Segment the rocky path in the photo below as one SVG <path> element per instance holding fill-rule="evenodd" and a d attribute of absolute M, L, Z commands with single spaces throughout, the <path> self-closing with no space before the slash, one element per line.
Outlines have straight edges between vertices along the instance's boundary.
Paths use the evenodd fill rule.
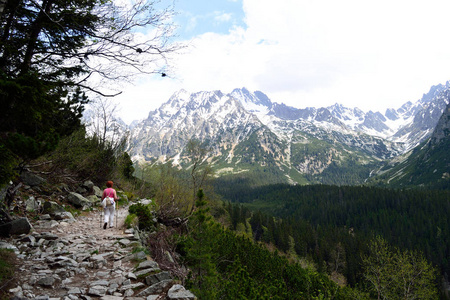
<path fill-rule="evenodd" d="M 158 266 L 146 252 L 132 230 L 125 230 L 123 225 L 127 212 L 127 208 L 120 208 L 118 212 L 117 226 L 103 230 L 99 211 L 88 212 L 77 218 L 62 221 L 48 220 L 39 220 L 33 224 L 33 230 L 31 234 L 7 239 L 2 241 L 3 247 L 14 247 L 19 259 L 19 269 L 16 274 L 17 284 L 8 292 L 17 299 L 61 299 L 68 300 L 101 298 L 102 299 L 144 299 L 148 300 L 157 299 L 196 299 L 194 295 L 186 290 L 173 279 L 168 272 L 161 271 Z"/>

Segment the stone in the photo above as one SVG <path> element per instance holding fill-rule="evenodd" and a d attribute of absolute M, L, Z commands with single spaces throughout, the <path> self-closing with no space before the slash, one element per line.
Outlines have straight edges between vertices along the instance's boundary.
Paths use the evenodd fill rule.
<path fill-rule="evenodd" d="M 65 212 L 65 210 L 62 206 L 57 203 L 53 201 L 45 201 L 43 205 L 43 212 L 52 216 L 53 215 L 56 213 L 61 212 Z"/>
<path fill-rule="evenodd" d="M 33 245 L 36 241 L 36 240 L 35 236 L 31 235 L 27 235 L 25 236 L 20 238 L 19 241 L 23 243 L 33 243 Z"/>
<path fill-rule="evenodd" d="M 100 296 L 104 296 L 106 294 L 107 288 L 103 286 L 91 286 L 88 291 L 88 295 L 102 297 Z"/>
<path fill-rule="evenodd" d="M 138 202 L 144 205 L 147 205 L 152 203 L 152 200 L 150 199 L 142 199 Z"/>
<path fill-rule="evenodd" d="M 42 206 L 41 205 L 41 201 L 32 196 L 31 196 L 25 201 L 26 209 L 29 212 L 38 212 L 40 211 Z"/>
<path fill-rule="evenodd" d="M 145 297 L 150 295 L 159 294 L 163 292 L 168 286 L 172 284 L 172 280 L 165 280 L 154 284 L 138 293 L 136 296 L 140 297 L 144 296 Z"/>
<path fill-rule="evenodd" d="M 67 197 L 67 198 L 69 202 L 70 203 L 77 208 L 81 208 L 87 206 L 91 206 L 91 202 L 89 201 L 84 197 L 81 194 L 73 192 L 70 192 Z"/>
<path fill-rule="evenodd" d="M 55 278 L 54 278 L 51 276 L 47 276 L 40 279 L 36 282 L 37 284 L 46 287 L 52 287 L 55 282 Z"/>
<path fill-rule="evenodd" d="M 185 289 L 184 286 L 178 284 L 174 284 L 169 290 L 167 294 L 167 299 L 174 300 L 194 300 L 198 298 L 188 290 Z"/>
<path fill-rule="evenodd" d="M 102 286 L 108 286 L 109 284 L 109 282 L 105 280 L 98 280 L 93 282 L 89 285 L 92 286 L 97 286 L 95 285 Z"/>
<path fill-rule="evenodd" d="M 136 271 L 137 270 L 152 268 L 158 268 L 159 270 L 159 266 L 158 263 L 152 260 L 146 260 L 146 261 L 139 263 L 140 264 L 136 267 Z"/>
<path fill-rule="evenodd" d="M 0 241 L 0 249 L 9 249 L 14 251 L 16 255 L 19 254 L 19 251 L 17 247 L 13 245 L 6 242 Z"/>
<path fill-rule="evenodd" d="M 100 198 L 103 196 L 103 192 L 99 187 L 95 186 L 93 188 L 94 195 Z"/>
<path fill-rule="evenodd" d="M 81 294 L 81 289 L 78 287 L 73 287 L 69 289 L 68 294 Z"/>
<path fill-rule="evenodd" d="M 134 273 L 130 272 L 127 274 L 127 277 L 128 279 L 137 280 L 137 277 Z"/>
<path fill-rule="evenodd" d="M 48 232 L 42 232 L 41 234 L 37 236 L 38 239 L 51 240 L 56 240 L 60 238 L 55 234 Z"/>
<path fill-rule="evenodd" d="M 44 214 L 40 216 L 39 219 L 42 220 L 47 220 L 45 221 L 51 220 L 51 218 L 50 214 Z"/>
<path fill-rule="evenodd" d="M 92 205 L 96 205 L 96 204 L 100 205 L 101 201 L 100 198 L 95 195 L 90 195 L 86 196 L 86 198 L 90 203 L 91 201 Z"/>
<path fill-rule="evenodd" d="M 132 289 L 128 289 L 130 290 L 126 290 L 124 293 L 124 296 L 128 298 L 129 297 L 130 297 L 134 295 L 134 291 Z"/>
<path fill-rule="evenodd" d="M 123 286 L 118 290 L 123 292 L 131 289 L 132 290 L 136 290 L 141 288 L 145 286 L 146 285 L 140 282 L 133 284 L 128 284 Z"/>
<path fill-rule="evenodd" d="M 93 189 L 94 185 L 94 183 L 92 181 L 88 180 L 84 182 L 83 181 L 82 187 L 86 188 L 89 192 L 90 191 Z"/>
<path fill-rule="evenodd" d="M 76 192 L 77 193 L 81 194 L 85 194 L 87 191 L 85 188 L 80 186 L 81 187 L 77 187 Z"/>
<path fill-rule="evenodd" d="M 143 277 L 144 277 L 151 274 L 151 273 L 158 272 L 161 270 L 158 268 L 147 268 L 149 269 L 138 270 L 140 271 L 135 271 L 134 273 L 138 278 Z"/>
<path fill-rule="evenodd" d="M 147 259 L 147 255 L 142 251 L 140 251 L 129 255 L 124 258 L 125 261 L 134 260 L 145 260 Z"/>
<path fill-rule="evenodd" d="M 75 219 L 72 214 L 72 213 L 65 211 L 63 212 L 58 212 L 54 214 L 54 220 L 58 220 L 56 221 L 63 220 L 68 220 L 69 222 L 72 221 L 72 222 L 76 220 Z"/>
<path fill-rule="evenodd" d="M 124 246 L 127 246 L 132 242 L 128 239 L 121 239 L 117 242 L 120 242 L 118 243 Z"/>
<path fill-rule="evenodd" d="M 163 272 L 162 272 L 150 275 L 145 278 L 145 283 L 150 286 L 158 282 L 165 280 L 171 280 L 172 278 L 169 272 L 165 271 Z"/>
<path fill-rule="evenodd" d="M 20 261 L 18 273 L 20 277 L 15 292 L 10 294 L 16 299 L 28 299 L 69 300 L 83 299 L 88 300 L 102 299 L 109 300 L 143 300 L 166 299 L 167 292 L 174 283 L 168 272 L 161 272 L 157 263 L 149 258 L 147 254 L 143 251 L 130 255 L 133 249 L 128 242 L 132 240 L 128 234 L 121 233 L 117 230 L 110 232 L 92 228 L 98 224 L 98 215 L 94 212 L 89 212 L 74 219 L 76 223 L 64 228 L 59 227 L 55 230 L 39 230 L 13 238 L 9 243 L 0 242 L 0 247 L 14 247 Z M 136 272 L 143 272 L 142 280 L 138 279 Z M 35 223 L 45 222 L 40 220 Z"/>
<path fill-rule="evenodd" d="M 125 297 L 117 296 L 110 295 L 107 295 L 100 297 L 100 300 L 123 300 L 124 298 Z"/>
<path fill-rule="evenodd" d="M 30 172 L 24 171 L 20 176 L 20 178 L 23 184 L 33 187 L 36 186 L 38 186 L 46 182 L 46 180 L 39 176 Z"/>
<path fill-rule="evenodd" d="M 0 235 L 6 237 L 12 235 L 28 234 L 31 231 L 32 227 L 30 223 L 27 218 L 20 218 L 4 224 L 0 224 Z"/>

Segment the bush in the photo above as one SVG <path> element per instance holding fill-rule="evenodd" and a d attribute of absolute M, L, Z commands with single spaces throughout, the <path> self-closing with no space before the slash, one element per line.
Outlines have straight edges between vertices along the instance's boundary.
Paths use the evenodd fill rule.
<path fill-rule="evenodd" d="M 127 228 L 133 228 L 137 226 L 139 221 L 138 216 L 134 214 L 128 214 L 124 222 Z"/>
<path fill-rule="evenodd" d="M 14 274 L 16 259 L 15 253 L 12 250 L 8 249 L 0 249 L 0 286 L 5 290 L 1 290 L 0 293 L 1 298 L 5 298 L 6 294 L 5 296 L 4 294 L 6 290 L 7 292 L 8 282 L 12 277 L 13 279 Z"/>
<path fill-rule="evenodd" d="M 105 182 L 110 179 L 117 165 L 117 154 L 121 150 L 115 148 L 110 142 L 103 142 L 96 136 L 91 137 L 87 136 L 85 130 L 82 129 L 63 139 L 59 143 L 58 148 L 49 155 L 48 159 L 53 162 L 54 171 L 61 169 L 68 169 L 74 171 L 82 178 L 89 178 L 95 182 Z"/>
<path fill-rule="evenodd" d="M 153 221 L 153 216 L 151 211 L 150 206 L 141 204 L 142 203 L 138 203 L 138 204 L 131 205 L 129 208 L 129 213 L 132 214 L 136 215 L 138 218 L 138 224 L 139 229 L 144 230 L 152 229 L 150 228 L 155 225 Z"/>

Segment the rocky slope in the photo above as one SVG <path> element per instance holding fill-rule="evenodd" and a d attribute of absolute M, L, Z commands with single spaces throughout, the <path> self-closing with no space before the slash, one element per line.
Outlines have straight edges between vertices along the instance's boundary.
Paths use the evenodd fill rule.
<path fill-rule="evenodd" d="M 170 161 L 174 164 L 186 165 L 185 146 L 190 139 L 200 140 L 204 146 L 211 149 L 208 160 L 218 176 L 226 174 L 249 174 L 255 172 L 270 174 L 273 178 L 266 181 L 299 183 L 360 184 L 385 161 L 406 153 L 430 137 L 439 118 L 449 101 L 450 82 L 434 86 L 417 101 L 406 103 L 397 109 L 391 108 L 383 112 L 365 112 L 357 108 L 348 108 L 338 104 L 328 107 L 317 108 L 311 107 L 300 109 L 273 102 L 261 91 L 251 92 L 244 88 L 225 94 L 220 91 L 207 91 L 191 93 L 182 90 L 176 93 L 159 108 L 149 113 L 148 118 L 129 127 L 118 119 L 111 119 L 107 127 L 104 118 L 98 118 L 94 112 L 86 112 L 85 119 L 89 132 L 110 138 L 129 135 L 127 151 L 135 162 L 165 162 Z"/>
<path fill-rule="evenodd" d="M 375 177 L 370 180 L 377 183 L 395 187 L 400 187 L 423 186 L 431 188 L 448 189 L 450 185 L 450 158 L 448 150 L 450 146 L 450 103 L 440 118 L 430 138 L 424 143 L 405 154 L 390 161 L 374 173 Z"/>
<path fill-rule="evenodd" d="M 0 248 L 14 249 L 18 258 L 18 269 L 12 282 L 9 283 L 9 294 L 17 299 L 91 299 L 95 298 L 119 300 L 126 299 L 197 299 L 194 295 L 179 285 L 169 272 L 161 270 L 158 264 L 148 254 L 142 242 L 142 235 L 137 230 L 124 228 L 124 220 L 128 212 L 128 207 L 119 207 L 115 227 L 104 230 L 102 226 L 101 213 L 98 209 L 99 201 L 96 193 L 99 189 L 88 183 L 81 185 L 78 192 L 92 195 L 84 197 L 73 191 L 65 198 L 72 198 L 72 205 L 80 207 L 84 213 L 75 218 L 59 204 L 50 200 L 48 194 L 50 187 L 43 182 L 25 180 L 26 184 L 19 190 L 11 208 L 18 213 L 28 211 L 33 218 L 16 219 L 29 226 L 15 227 L 12 233 L 0 241 Z M 62 195 L 66 193 L 55 186 L 55 191 L 60 190 Z M 32 186 L 27 184 L 34 182 Z"/>
<path fill-rule="evenodd" d="M 264 93 L 257 91 L 252 93 L 245 89 L 235 89 L 230 95 L 218 91 L 191 93 L 182 90 L 176 93 L 158 109 L 150 112 L 148 118 L 135 126 L 131 132 L 127 150 L 135 161 L 170 161 L 175 164 L 187 163 L 184 146 L 191 139 L 196 139 L 212 150 L 209 154 L 208 161 L 219 176 L 225 174 L 250 173 L 256 170 L 276 175 L 279 181 L 301 183 L 361 184 L 382 161 L 395 157 L 411 149 L 429 137 L 448 101 L 448 96 L 444 93 L 450 88 L 448 84 L 435 86 L 416 103 L 409 102 L 398 109 L 389 109 L 384 114 L 370 111 L 366 113 L 356 108 L 350 109 L 338 104 L 327 108 L 312 108 L 298 109 L 281 104 L 273 103 Z"/>

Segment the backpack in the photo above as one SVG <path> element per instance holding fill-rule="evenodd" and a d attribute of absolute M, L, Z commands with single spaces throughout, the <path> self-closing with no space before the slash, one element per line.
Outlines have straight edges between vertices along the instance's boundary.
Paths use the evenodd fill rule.
<path fill-rule="evenodd" d="M 112 197 L 105 197 L 105 200 L 106 206 L 110 206 L 114 204 L 114 201 Z"/>
<path fill-rule="evenodd" d="M 114 200 L 111 196 L 110 198 L 111 194 L 108 195 L 108 196 L 104 198 L 106 206 L 111 206 L 114 204 Z"/>

